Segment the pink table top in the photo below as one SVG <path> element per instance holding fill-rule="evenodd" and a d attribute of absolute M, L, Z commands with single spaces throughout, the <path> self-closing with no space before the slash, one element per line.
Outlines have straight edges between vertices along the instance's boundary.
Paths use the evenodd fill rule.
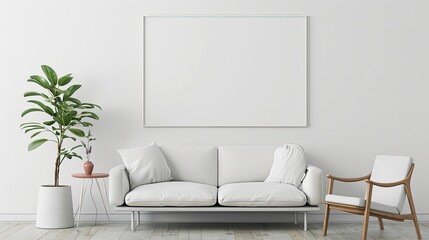
<path fill-rule="evenodd" d="M 93 173 L 90 175 L 85 174 L 87 173 L 76 173 L 71 175 L 73 176 L 71 177 L 78 178 L 105 178 L 109 176 L 109 174 L 107 173 Z"/>

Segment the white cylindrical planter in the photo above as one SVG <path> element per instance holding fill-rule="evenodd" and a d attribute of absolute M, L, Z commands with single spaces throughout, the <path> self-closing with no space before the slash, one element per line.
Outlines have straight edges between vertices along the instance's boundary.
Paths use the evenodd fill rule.
<path fill-rule="evenodd" d="M 38 206 L 37 211 L 36 228 L 46 228 L 50 229 L 61 228 L 69 228 L 74 227 L 73 209 L 72 200 L 71 186 L 60 186 L 56 187 L 51 185 L 42 185 L 39 190 Z"/>

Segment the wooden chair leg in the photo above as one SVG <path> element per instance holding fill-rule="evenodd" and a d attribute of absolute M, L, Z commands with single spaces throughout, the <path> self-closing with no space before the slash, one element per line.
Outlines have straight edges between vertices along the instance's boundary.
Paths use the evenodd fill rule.
<path fill-rule="evenodd" d="M 381 217 L 378 217 L 378 221 L 380 229 L 380 230 L 384 230 L 384 226 L 383 221 Z"/>
<path fill-rule="evenodd" d="M 367 197 L 365 206 L 364 217 L 363 229 L 362 236 L 362 240 L 366 240 L 367 239 L 367 235 L 369 220 L 371 200 L 373 186 L 372 184 L 368 184 L 367 191 Z"/>
<path fill-rule="evenodd" d="M 367 236 L 368 227 L 369 221 L 369 213 L 370 211 L 366 209 L 365 211 L 364 218 L 363 229 L 362 236 L 362 240 L 366 240 Z"/>
<path fill-rule="evenodd" d="M 329 221 L 330 208 L 329 204 L 326 204 L 325 214 L 323 226 L 323 236 L 326 236 L 327 234 L 328 223 Z"/>
<path fill-rule="evenodd" d="M 415 208 L 411 192 L 411 187 L 410 189 L 409 183 L 407 184 L 405 184 L 405 188 L 409 204 L 411 212 L 413 216 L 413 220 L 415 227 L 418 240 L 419 239 L 421 239 L 421 235 L 419 227 L 419 225 Z"/>

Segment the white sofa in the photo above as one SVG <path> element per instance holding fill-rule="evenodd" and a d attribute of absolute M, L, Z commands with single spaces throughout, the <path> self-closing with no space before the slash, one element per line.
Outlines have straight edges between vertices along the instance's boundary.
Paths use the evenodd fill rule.
<path fill-rule="evenodd" d="M 317 167 L 308 165 L 305 177 L 300 188 L 288 184 L 274 183 L 264 183 L 265 178 L 269 175 L 273 160 L 273 153 L 277 146 L 228 146 L 212 147 L 190 146 L 170 147 L 164 146 L 160 149 L 164 153 L 174 181 L 142 185 L 130 190 L 128 175 L 125 167 L 121 165 L 111 169 L 109 184 L 109 203 L 115 206 L 115 212 L 131 212 L 131 230 L 134 230 L 136 216 L 138 225 L 140 221 L 140 212 L 248 212 L 254 211 L 265 212 L 295 212 L 295 223 L 296 221 L 296 212 L 304 212 L 304 229 L 307 229 L 307 211 L 319 211 L 319 205 L 322 199 L 322 171 Z"/>

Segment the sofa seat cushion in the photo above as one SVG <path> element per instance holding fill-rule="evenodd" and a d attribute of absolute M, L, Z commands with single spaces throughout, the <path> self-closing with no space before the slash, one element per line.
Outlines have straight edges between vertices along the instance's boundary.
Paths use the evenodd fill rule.
<path fill-rule="evenodd" d="M 332 194 L 328 194 L 327 196 L 326 194 L 325 200 L 326 202 L 330 202 L 348 205 L 358 206 L 361 207 L 365 207 L 366 201 L 365 199 L 357 197 L 345 196 Z M 371 201 L 371 209 L 383 212 L 391 213 L 395 214 L 399 214 L 399 211 L 395 207 Z"/>
<path fill-rule="evenodd" d="M 217 187 L 200 183 L 176 181 L 171 181 L 169 182 L 165 182 L 142 185 L 137 187 L 128 193 L 125 198 L 125 201 L 128 206 L 212 206 L 216 204 L 217 198 Z"/>
<path fill-rule="evenodd" d="M 306 197 L 304 193 L 293 185 L 278 183 L 250 182 L 244 183 L 233 183 L 224 185 L 219 188 L 218 198 L 219 200 L 219 204 L 223 206 L 247 206 L 251 207 L 270 206 L 302 206 L 306 204 Z"/>

